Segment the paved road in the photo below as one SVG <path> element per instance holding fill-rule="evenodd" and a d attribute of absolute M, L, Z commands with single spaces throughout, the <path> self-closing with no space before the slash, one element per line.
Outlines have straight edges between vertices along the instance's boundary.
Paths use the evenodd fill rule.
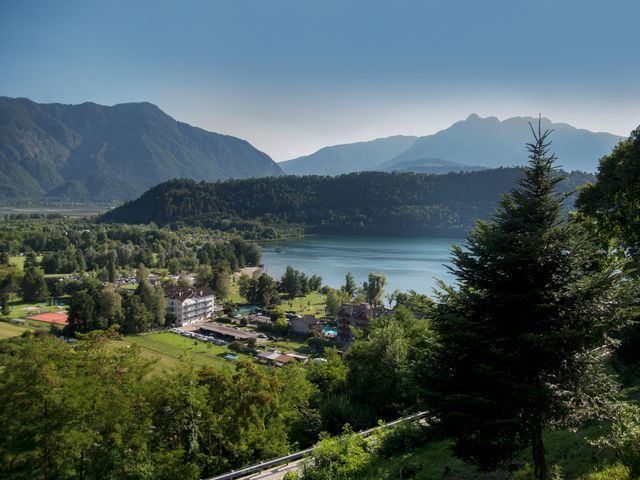
<path fill-rule="evenodd" d="M 273 468 L 238 479 L 239 480 L 281 480 L 287 472 L 299 472 L 301 465 L 306 459 L 301 459 L 285 465 L 281 465 Z"/>

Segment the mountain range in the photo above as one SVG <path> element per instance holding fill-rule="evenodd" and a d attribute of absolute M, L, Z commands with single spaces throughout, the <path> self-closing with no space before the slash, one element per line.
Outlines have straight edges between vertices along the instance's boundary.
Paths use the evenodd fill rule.
<path fill-rule="evenodd" d="M 211 181 L 233 178 L 245 178 L 283 175 L 281 168 L 266 154 L 239 138 L 206 131 L 175 120 L 151 103 L 130 103 L 108 106 L 86 103 L 78 105 L 40 104 L 27 99 L 0 97 L 0 199 L 39 198 L 91 201 L 120 201 L 135 198 L 150 187 L 172 178 L 187 178 Z"/>
<path fill-rule="evenodd" d="M 482 118 L 472 113 L 468 118 L 434 134 L 421 137 L 391 137 L 364 142 L 326 147 L 313 154 L 279 163 L 285 173 L 298 175 L 347 173 L 357 171 L 412 171 L 418 173 L 441 173 L 523 165 L 527 160 L 526 143 L 532 139 L 529 123 L 537 127 L 538 118 L 528 117 L 514 117 L 501 121 L 495 117 Z M 541 118 L 541 129 L 553 129 L 551 150 L 558 156 L 558 165 L 567 170 L 595 171 L 600 157 L 608 153 L 623 138 L 609 133 L 597 133 L 577 128 L 565 123 L 555 123 L 546 118 Z M 368 152 L 364 157 L 361 152 Z"/>

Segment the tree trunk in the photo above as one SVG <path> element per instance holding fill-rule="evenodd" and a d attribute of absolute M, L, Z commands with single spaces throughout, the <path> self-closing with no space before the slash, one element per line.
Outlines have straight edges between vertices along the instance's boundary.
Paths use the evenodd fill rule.
<path fill-rule="evenodd" d="M 536 480 L 546 480 L 547 476 L 547 471 L 542 433 L 542 426 L 539 421 L 533 426 L 532 437 L 532 445 L 534 468 L 534 475 Z"/>

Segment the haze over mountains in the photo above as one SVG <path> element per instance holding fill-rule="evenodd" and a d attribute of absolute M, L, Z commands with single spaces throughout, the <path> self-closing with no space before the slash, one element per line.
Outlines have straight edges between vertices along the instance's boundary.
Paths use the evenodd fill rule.
<path fill-rule="evenodd" d="M 530 122 L 537 126 L 538 118 L 526 117 L 514 117 L 501 121 L 494 117 L 481 118 L 473 113 L 465 120 L 457 122 L 447 129 L 410 141 L 411 137 L 400 137 L 406 140 L 404 144 L 392 143 L 396 150 L 404 145 L 409 145 L 402 152 L 395 152 L 387 144 L 396 137 L 323 148 L 314 154 L 279 163 L 288 175 L 323 174 L 331 171 L 341 173 L 366 170 L 381 171 L 411 171 L 419 173 L 445 173 L 449 171 L 468 171 L 483 168 L 509 167 L 526 163 L 527 157 L 525 143 L 531 140 Z M 595 133 L 563 123 L 554 123 L 546 118 L 542 118 L 542 129 L 555 129 L 552 135 L 552 150 L 559 158 L 558 165 L 567 170 L 595 171 L 600 157 L 610 152 L 623 137 L 607 133 Z M 366 150 L 371 154 L 366 158 L 362 158 L 359 153 Z"/>
<path fill-rule="evenodd" d="M 27 99 L 0 97 L 0 200 L 29 199 L 66 200 L 86 202 L 119 202 L 135 198 L 151 187 L 167 180 L 177 178 L 209 181 L 277 176 L 285 174 L 331 176 L 360 171 L 393 171 L 435 174 L 519 165 L 527 161 L 525 143 L 531 140 L 530 124 L 538 121 L 529 117 L 516 117 L 501 121 L 494 117 L 481 118 L 474 114 L 444 130 L 422 137 L 396 136 L 369 141 L 323 148 L 316 153 L 278 164 L 243 139 L 206 131 L 175 120 L 151 103 L 131 103 L 108 106 L 86 103 L 78 105 L 39 104 Z M 567 170 L 595 171 L 599 157 L 611 151 L 622 137 L 606 133 L 595 133 L 543 119 L 542 128 L 554 128 L 552 151 L 559 156 L 558 165 Z"/>
<path fill-rule="evenodd" d="M 172 178 L 188 178 L 208 181 L 235 178 L 282 175 L 280 167 L 266 154 L 239 138 L 206 131 L 175 120 L 150 103 L 128 103 L 108 107 L 89 102 L 78 105 L 39 104 L 27 99 L 0 97 L 0 199 L 25 198 L 42 198 L 90 201 L 118 201 L 135 198 L 150 187 Z"/>

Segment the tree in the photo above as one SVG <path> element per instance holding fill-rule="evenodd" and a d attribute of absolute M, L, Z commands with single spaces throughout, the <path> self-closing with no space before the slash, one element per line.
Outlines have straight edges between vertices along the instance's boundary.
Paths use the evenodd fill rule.
<path fill-rule="evenodd" d="M 15 266 L 7 265 L 9 266 L 0 266 L 0 299 L 2 303 L 2 315 L 9 315 L 10 311 L 10 303 L 14 294 L 16 293 L 18 286 L 20 277 L 19 272 Z"/>
<path fill-rule="evenodd" d="M 344 290 L 348 295 L 350 299 L 354 297 L 355 293 L 356 293 L 357 287 L 355 280 L 351 272 L 347 272 L 345 279 L 345 284 L 343 288 Z"/>
<path fill-rule="evenodd" d="M 210 286 L 216 294 L 219 299 L 224 299 L 229 296 L 231 271 L 228 262 L 224 261 L 221 261 L 213 268 Z"/>
<path fill-rule="evenodd" d="M 372 272 L 368 276 L 368 282 L 363 282 L 363 288 L 365 295 L 366 301 L 374 306 L 378 306 L 382 304 L 383 295 L 387 280 L 386 276 L 380 273 Z"/>
<path fill-rule="evenodd" d="M 211 266 L 207 264 L 203 264 L 198 267 L 194 284 L 197 287 L 208 287 L 212 284 L 213 278 L 213 272 Z"/>
<path fill-rule="evenodd" d="M 153 323 L 154 319 L 152 315 L 147 309 L 145 305 L 137 295 L 126 295 L 123 299 L 123 305 L 125 316 L 122 328 L 123 333 L 140 333 L 149 329 Z"/>
<path fill-rule="evenodd" d="M 68 324 L 70 330 L 74 333 L 76 332 L 85 333 L 95 328 L 96 316 L 96 307 L 95 302 L 91 294 L 86 290 L 78 291 L 72 296 L 69 307 Z"/>
<path fill-rule="evenodd" d="M 48 295 L 47 285 L 45 280 L 44 273 L 40 268 L 32 266 L 25 269 L 24 274 L 20 283 L 22 299 L 26 302 L 39 302 L 45 300 Z"/>
<path fill-rule="evenodd" d="M 302 287 L 301 284 L 300 272 L 296 270 L 291 266 L 287 266 L 285 272 L 281 278 L 279 290 L 286 294 L 290 298 L 298 297 L 301 296 Z"/>
<path fill-rule="evenodd" d="M 99 291 L 96 302 L 98 314 L 105 326 L 110 326 L 116 324 L 121 325 L 124 318 L 124 311 L 122 305 L 122 298 L 120 294 L 111 287 L 105 287 Z"/>
<path fill-rule="evenodd" d="M 517 187 L 504 197 L 492 222 L 479 222 L 467 238 L 465 248 L 453 247 L 453 272 L 457 278 L 458 287 L 444 287 L 432 324 L 438 337 L 427 385 L 429 408 L 442 419 L 443 425 L 455 439 L 455 453 L 487 471 L 529 445 L 532 449 L 535 477 L 542 480 L 547 476 L 542 431 L 550 423 L 563 421 L 576 405 L 594 395 L 594 350 L 607 345 L 607 336 L 626 319 L 625 294 L 630 285 L 621 281 L 620 265 L 604 255 L 579 224 L 564 222 L 561 217 L 562 196 L 556 193 L 556 186 L 563 178 L 554 171 L 555 156 L 549 154 L 547 141 L 550 131 L 541 132 L 539 127 L 532 144 L 528 144 L 530 161 Z"/>
<path fill-rule="evenodd" d="M 640 250 L 640 218 L 638 214 L 640 207 L 640 193 L 638 186 L 640 179 L 640 126 L 631 133 L 629 138 L 623 141 L 608 155 L 603 157 L 600 161 L 596 184 L 588 184 L 583 187 L 576 202 L 580 214 L 594 220 L 596 229 L 604 243 L 608 243 L 615 238 L 618 245 L 622 245 L 624 252 L 637 261 Z"/>
<path fill-rule="evenodd" d="M 342 290 L 337 290 L 332 288 L 328 288 L 327 293 L 325 306 L 326 316 L 335 316 L 337 312 L 342 304 L 348 302 L 350 299 L 347 294 L 347 293 Z"/>

